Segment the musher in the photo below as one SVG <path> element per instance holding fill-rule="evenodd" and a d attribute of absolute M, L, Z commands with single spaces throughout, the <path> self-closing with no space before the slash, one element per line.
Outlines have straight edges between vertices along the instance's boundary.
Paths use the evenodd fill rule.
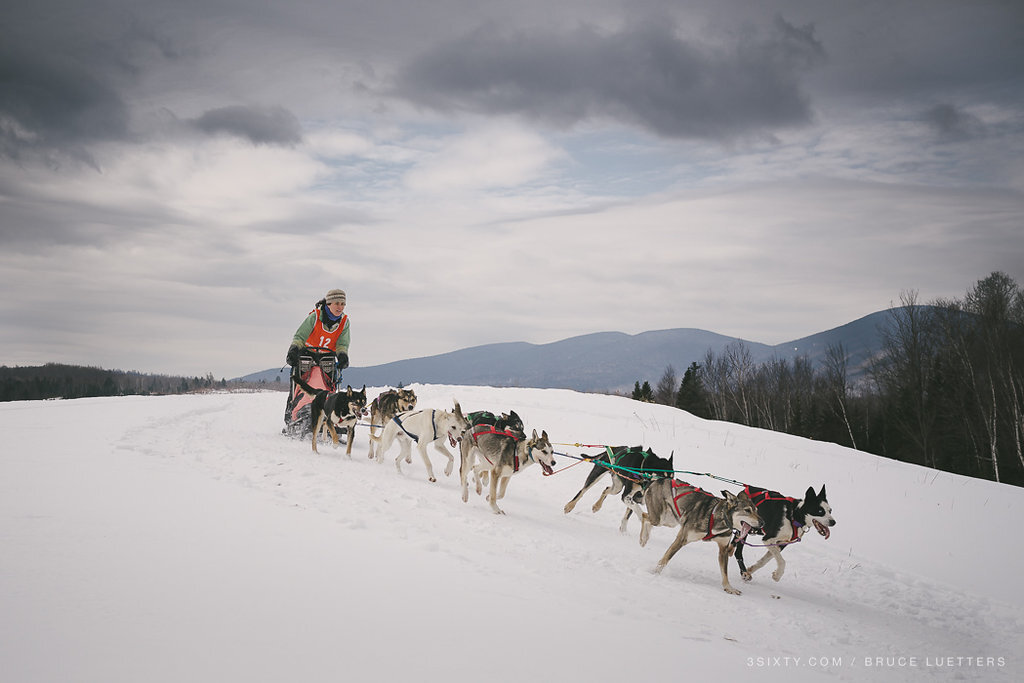
<path fill-rule="evenodd" d="M 350 340 L 350 326 L 348 316 L 344 313 L 346 305 L 346 293 L 340 289 L 331 289 L 316 305 L 297 329 L 286 353 L 286 362 L 292 369 L 292 381 L 285 416 L 286 430 L 300 434 L 308 429 L 304 416 L 300 417 L 300 411 L 310 399 L 297 384 L 304 384 L 306 389 L 326 389 L 333 392 L 341 370 L 349 366 L 348 351 Z M 318 381 L 310 386 L 314 373 Z"/>

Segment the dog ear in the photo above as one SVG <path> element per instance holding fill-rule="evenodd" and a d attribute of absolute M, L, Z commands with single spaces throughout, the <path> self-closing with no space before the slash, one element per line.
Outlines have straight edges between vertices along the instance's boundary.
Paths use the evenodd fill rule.
<path fill-rule="evenodd" d="M 729 491 L 727 490 L 722 490 L 721 492 L 726 500 L 731 500 L 736 497 Z"/>
<path fill-rule="evenodd" d="M 818 494 L 819 501 L 820 500 L 824 500 L 827 498 L 826 494 L 825 485 L 823 484 L 821 488 L 820 494 Z"/>
<path fill-rule="evenodd" d="M 537 433 L 535 428 L 534 430 L 533 428 L 532 435 L 532 440 L 536 441 L 539 438 Z"/>
<path fill-rule="evenodd" d="M 817 499 L 817 495 L 814 490 L 813 487 L 809 487 L 805 494 L 805 500 L 813 500 Z"/>

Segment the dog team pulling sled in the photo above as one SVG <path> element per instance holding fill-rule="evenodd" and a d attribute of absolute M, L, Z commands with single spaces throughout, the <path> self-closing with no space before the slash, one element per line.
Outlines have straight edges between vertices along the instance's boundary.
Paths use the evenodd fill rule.
<path fill-rule="evenodd" d="M 511 478 L 532 464 L 539 464 L 545 477 L 555 473 L 555 451 L 546 430 L 532 429 L 529 438 L 522 420 L 516 413 L 464 412 L 456 399 L 452 410 L 416 409 L 417 398 L 411 389 L 385 390 L 367 406 L 366 388 L 337 390 L 338 377 L 330 361 L 311 353 L 294 368 L 288 402 L 285 433 L 295 436 L 312 436 L 312 449 L 317 452 L 317 440 L 329 433 L 336 448 L 339 444 L 338 429 L 346 433 L 346 455 L 350 456 L 357 423 L 364 415 L 370 415 L 368 457 L 382 463 L 384 454 L 398 441 L 399 451 L 394 463 L 399 474 L 403 460 L 411 464 L 413 444 L 421 456 L 430 482 L 437 482 L 427 448 L 431 446 L 446 458 L 444 476 L 451 476 L 456 458 L 444 442 L 459 450 L 461 498 L 468 503 L 470 476 L 479 496 L 488 485 L 487 501 L 494 514 L 505 514 L 496 502 L 504 497 Z M 711 541 L 718 545 L 718 563 L 723 590 L 739 595 L 728 579 L 728 558 L 735 556 L 742 580 L 750 582 L 753 574 L 774 558 L 777 566 L 771 578 L 781 581 L 786 565 L 781 553 L 787 545 L 800 541 L 810 527 L 827 539 L 835 522 L 823 485 L 818 493 L 810 486 L 801 500 L 708 473 L 684 472 L 719 479 L 744 487 L 737 495 L 723 489 L 722 498 L 675 477 L 674 453 L 666 459 L 641 446 L 602 446 L 604 451 L 577 456 L 578 461 L 593 464 L 580 490 L 562 509 L 570 514 L 586 492 L 609 474 L 611 481 L 591 508 L 597 513 L 609 495 L 619 495 L 626 509 L 618 529 L 626 534 L 628 520 L 634 513 L 641 519 L 640 546 L 646 546 L 654 525 L 678 529 L 676 535 L 653 571 L 659 573 L 682 547 L 695 541 Z M 743 559 L 743 548 L 747 545 L 766 547 L 765 555 L 748 568 Z M 762 544 L 748 542 L 751 536 L 761 536 Z"/>

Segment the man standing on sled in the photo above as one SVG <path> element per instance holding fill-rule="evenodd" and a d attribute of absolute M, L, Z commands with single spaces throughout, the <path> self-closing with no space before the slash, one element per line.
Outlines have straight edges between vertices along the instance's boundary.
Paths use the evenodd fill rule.
<path fill-rule="evenodd" d="M 287 364 L 292 367 L 291 384 L 285 416 L 285 432 L 297 436 L 305 436 L 311 428 L 308 405 L 312 399 L 308 394 L 321 390 L 334 391 L 342 369 L 348 367 L 348 351 L 350 340 L 350 329 L 348 316 L 344 312 L 346 304 L 346 293 L 340 289 L 332 289 L 316 305 L 297 329 L 286 354 Z"/>

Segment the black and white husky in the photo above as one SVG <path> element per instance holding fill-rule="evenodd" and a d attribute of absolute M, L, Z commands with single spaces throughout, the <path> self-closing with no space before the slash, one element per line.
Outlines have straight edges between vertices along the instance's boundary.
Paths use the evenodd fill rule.
<path fill-rule="evenodd" d="M 767 551 L 764 556 L 748 569 L 745 565 L 742 554 L 744 542 L 736 542 L 735 555 L 743 581 L 750 581 L 753 573 L 761 568 L 774 556 L 777 566 L 771 577 L 776 581 L 782 580 L 786 564 L 781 555 L 782 550 L 789 544 L 799 541 L 810 526 L 826 539 L 830 537 L 830 528 L 836 524 L 823 484 L 820 493 L 815 493 L 813 487 L 809 487 L 803 499 L 795 499 L 776 492 L 747 485 L 744 490 L 754 503 L 763 522 L 762 529 L 752 532 L 762 534 Z"/>
<path fill-rule="evenodd" d="M 346 391 L 329 392 L 319 391 L 312 395 L 311 410 L 312 450 L 318 453 L 317 444 L 318 439 L 324 431 L 329 432 L 335 449 L 339 444 L 338 429 L 344 429 L 346 436 L 346 455 L 350 456 L 357 421 L 364 413 L 366 402 L 365 384 L 361 390 L 355 392 L 350 385 Z"/>
<path fill-rule="evenodd" d="M 416 444 L 427 470 L 429 481 L 437 482 L 426 448 L 433 443 L 436 450 L 446 456 L 448 461 L 445 470 L 445 476 L 450 476 L 454 466 L 454 456 L 443 443 L 446 438 L 454 449 L 462 438 L 469 425 L 461 410 L 458 401 L 454 401 L 454 411 L 445 411 L 429 409 L 398 413 L 384 427 L 382 435 L 370 437 L 378 443 L 376 458 L 379 462 L 383 460 L 383 455 L 397 438 L 400 445 L 400 452 L 395 461 L 396 469 L 400 472 L 402 458 L 411 463 L 411 452 L 412 442 Z"/>
<path fill-rule="evenodd" d="M 504 497 L 511 476 L 534 462 L 539 463 L 546 476 L 552 474 L 555 461 L 553 449 L 545 430 L 539 436 L 534 428 L 531 438 L 523 438 L 509 431 L 499 432 L 489 425 L 481 424 L 472 427 L 461 442 L 461 457 L 460 476 L 463 502 L 468 502 L 468 479 L 471 473 L 475 480 L 477 495 L 482 494 L 482 482 L 489 482 L 488 500 L 494 514 L 506 514 L 497 506 L 497 500 Z"/>
<path fill-rule="evenodd" d="M 599 512 L 607 495 L 621 494 L 621 499 L 627 508 L 620 524 L 620 532 L 626 533 L 628 519 L 635 512 L 639 517 L 644 511 L 642 505 L 643 489 L 654 479 L 664 477 L 671 478 L 674 474 L 673 455 L 668 459 L 660 458 L 649 448 L 645 451 L 642 446 L 629 447 L 625 446 L 609 447 L 602 453 L 582 456 L 584 460 L 593 462 L 594 466 L 588 475 L 582 488 L 564 507 L 563 511 L 567 514 L 571 512 L 584 494 L 608 473 L 611 477 L 613 483 L 604 489 L 599 498 L 592 507 L 593 512 Z"/>

